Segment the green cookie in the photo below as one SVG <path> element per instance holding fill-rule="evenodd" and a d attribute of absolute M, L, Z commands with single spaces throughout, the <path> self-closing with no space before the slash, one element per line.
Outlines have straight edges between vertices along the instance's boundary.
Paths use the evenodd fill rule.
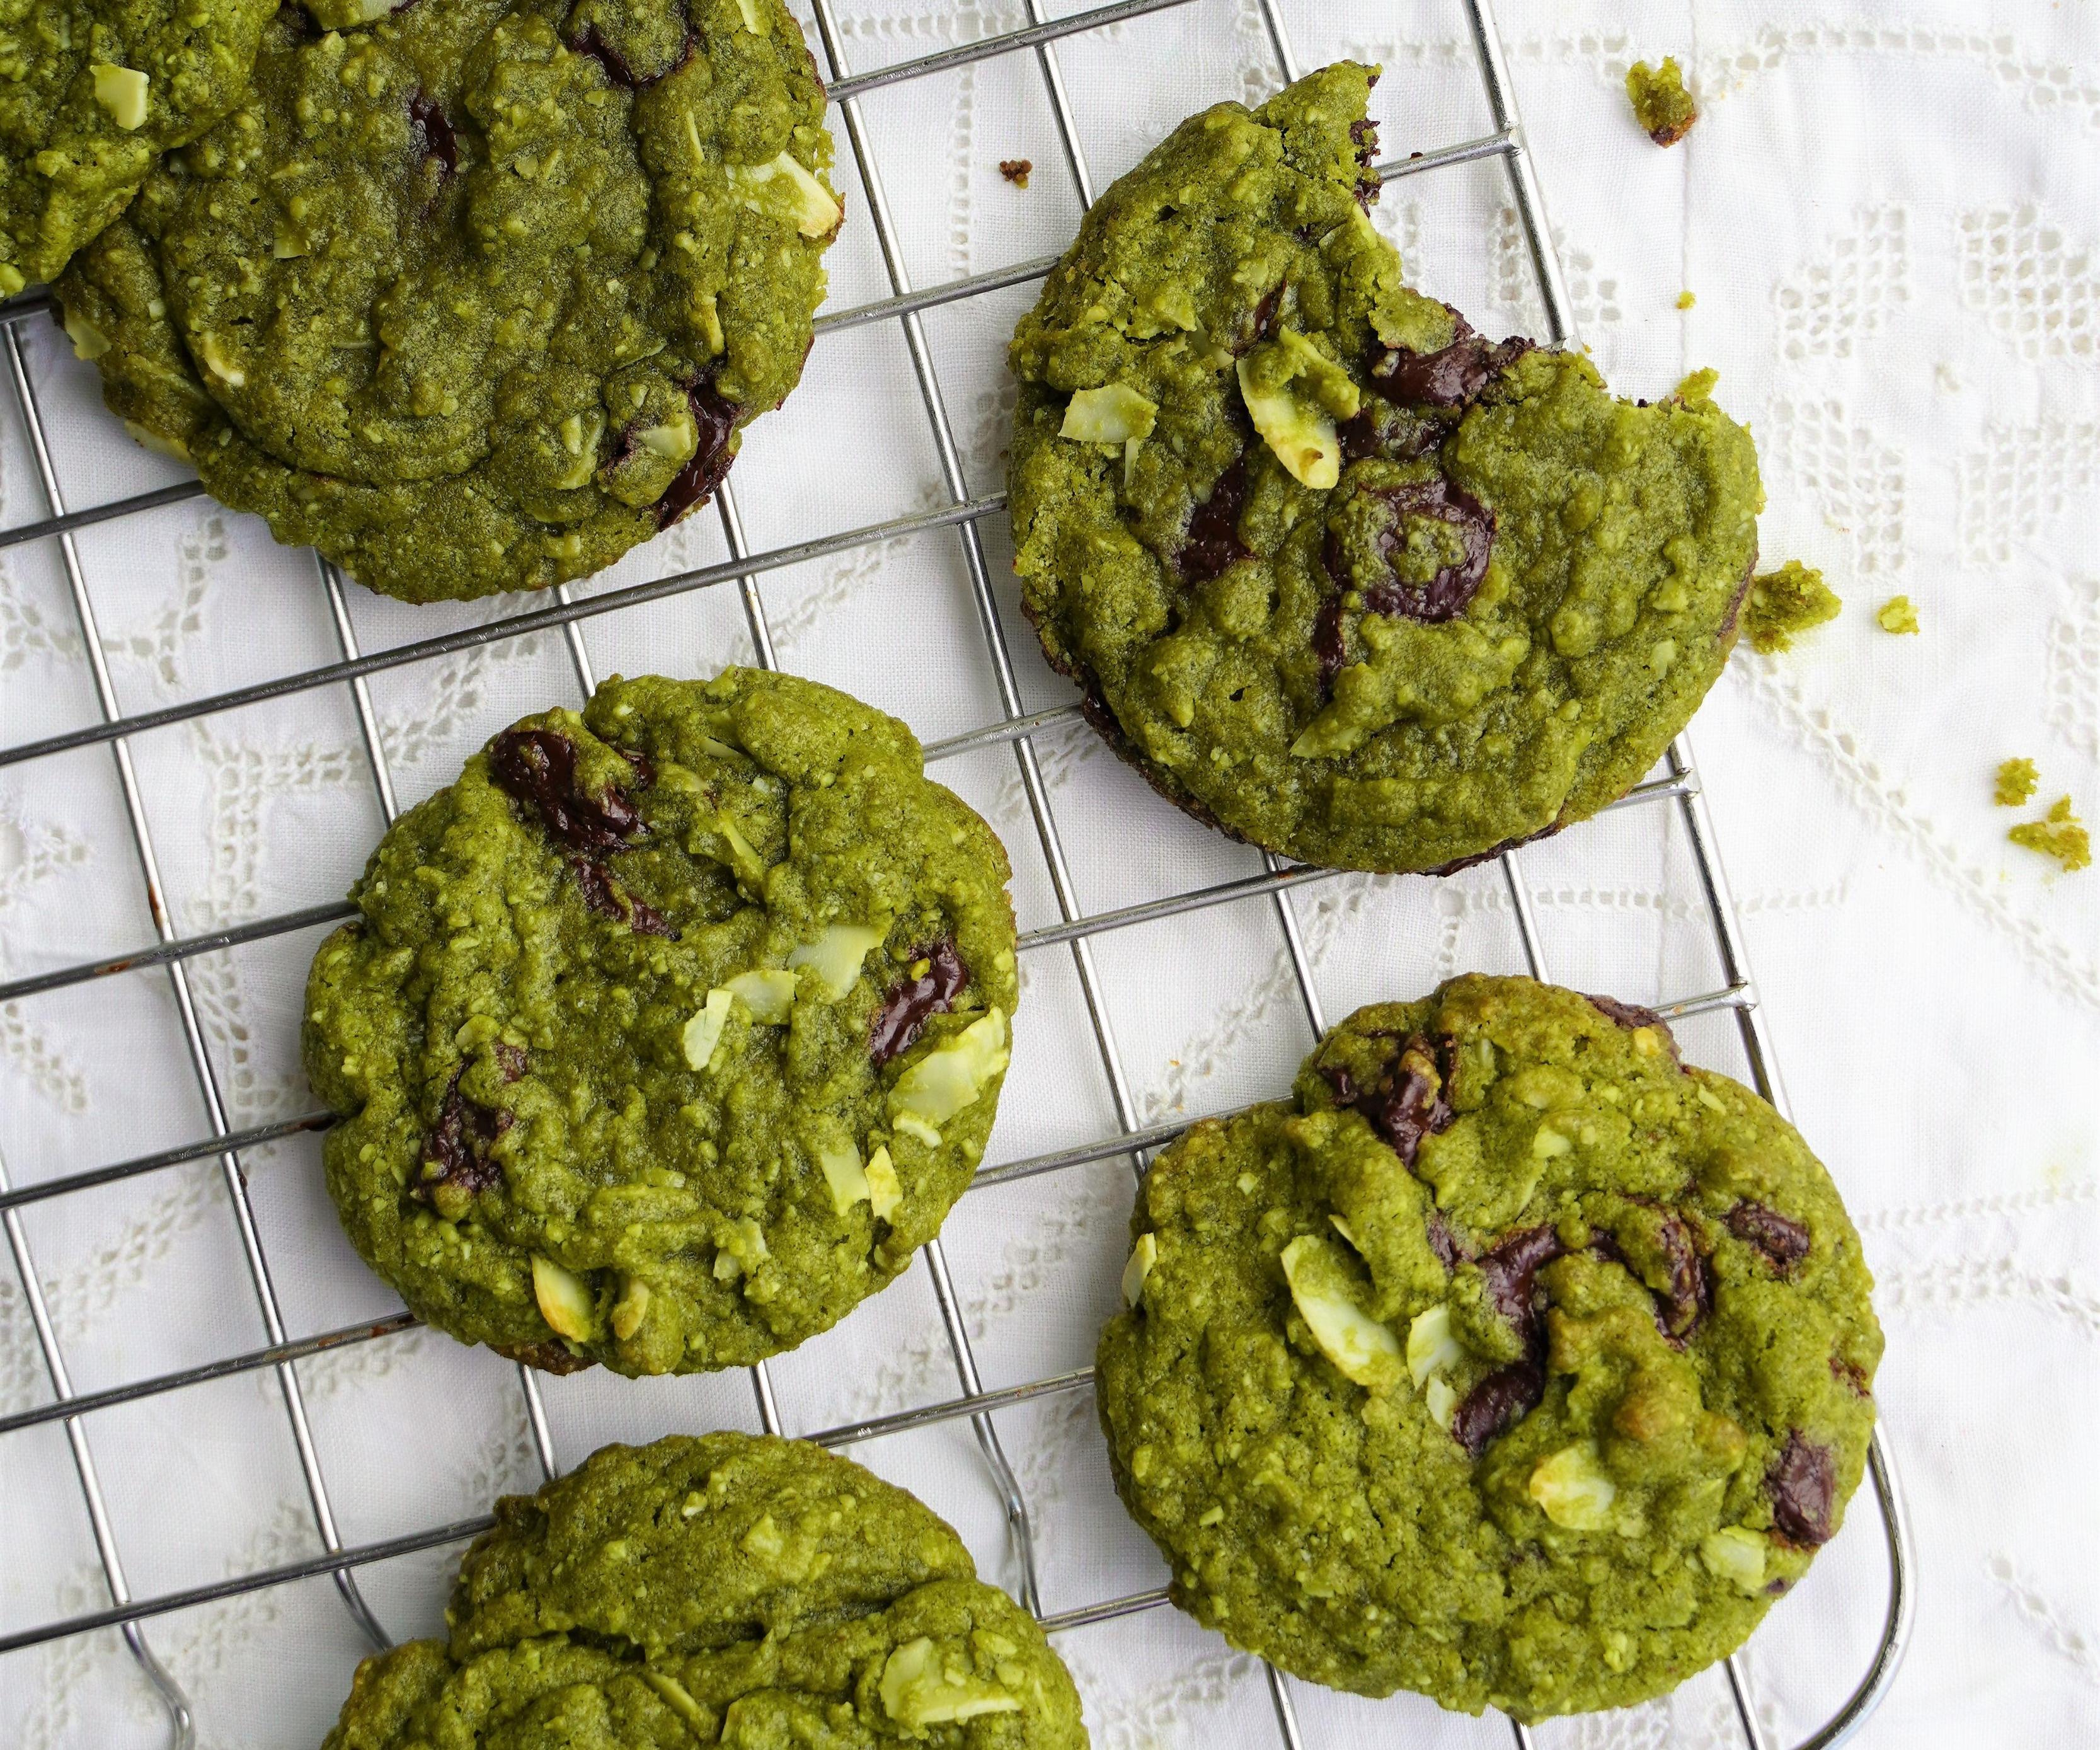
<path fill-rule="evenodd" d="M 969 1182 L 992 1127 L 1018 988 L 1007 858 L 992 831 L 951 793 L 924 777 L 919 745 L 903 725 L 832 689 L 784 676 L 730 669 L 711 683 L 613 678 L 581 714 L 554 709 L 511 728 L 387 833 L 352 895 L 360 915 L 322 944 L 309 977 L 302 1048 L 320 1098 L 345 1117 L 325 1140 L 327 1183 L 353 1244 L 420 1317 L 456 1337 L 558 1372 L 599 1363 L 631 1376 L 751 1363 L 827 1328 L 902 1271 Z"/>
<path fill-rule="evenodd" d="M 1442 869 L 1588 816 L 1637 783 L 1692 713 L 1725 661 L 1754 555 L 1761 492 L 1750 438 L 1692 385 L 1652 407 L 1614 400 L 1582 356 L 1481 340 L 1452 310 L 1405 287 L 1397 255 L 1365 216 L 1374 135 L 1364 117 L 1372 70 L 1344 63 L 1309 76 L 1252 113 L 1228 103 L 1189 120 L 1096 202 L 1010 349 L 1020 391 L 1009 485 L 1022 598 L 1052 664 L 1080 681 L 1096 724 L 1168 798 L 1241 838 L 1311 863 L 1388 871 Z"/>
<path fill-rule="evenodd" d="M 77 351 L 99 362 L 108 403 L 144 441 L 184 454 L 223 502 L 264 515 L 280 541 L 312 544 L 375 590 L 416 601 L 543 587 L 597 571 L 708 497 L 730 465 L 745 424 L 781 401 L 798 380 L 826 284 L 821 258 L 840 224 L 821 86 L 799 30 L 779 0 L 421 0 L 390 13 L 363 0 L 320 0 L 271 24 L 245 106 L 149 177 L 131 211 L 77 260 L 58 288 Z"/>
<path fill-rule="evenodd" d="M 535 1496 L 498 1500 L 496 1526 L 466 1552 L 448 1610 L 448 1639 L 413 1642 L 363 1662 L 325 1750 L 686 1750 L 697 1744 L 859 1747 L 914 1740 L 990 1750 L 1083 1750 L 1088 1742 L 1073 1682 L 1035 1621 L 998 1589 L 982 1582 L 955 1533 L 913 1497 L 845 1460 L 798 1441 L 721 1433 L 605 1448 Z"/>
<path fill-rule="evenodd" d="M 1326 1037 L 1299 1074 L 1294 1099 L 1198 1125 L 1157 1160 L 1139 1198 L 1123 1311 L 1105 1328 L 1097 1359 L 1098 1399 L 1119 1492 L 1171 1563 L 1175 1601 L 1235 1643 L 1310 1680 L 1374 1696 L 1407 1687 L 1470 1712 L 1493 1705 L 1524 1719 L 1631 1704 L 1663 1693 L 1739 1646 L 1835 1531 L 1862 1471 L 1874 1417 L 1870 1385 L 1883 1347 L 1858 1239 L 1825 1170 L 1774 1109 L 1732 1080 L 1680 1064 L 1668 1029 L 1652 1013 L 1518 979 L 1456 978 L 1424 1001 L 1365 1007 Z"/>
<path fill-rule="evenodd" d="M 0 294 L 12 294 L 29 283 L 56 278 L 71 256 L 122 212 L 162 152 L 189 142 L 227 113 L 246 91 L 252 63 L 276 0 L 0 0 Z"/>

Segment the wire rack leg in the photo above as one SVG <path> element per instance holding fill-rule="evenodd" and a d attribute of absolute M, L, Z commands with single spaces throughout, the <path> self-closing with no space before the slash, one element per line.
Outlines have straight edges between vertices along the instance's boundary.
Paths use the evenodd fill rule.
<path fill-rule="evenodd" d="M 132 1601 L 83 1420 L 75 1414 L 64 1418 L 62 1424 L 82 1494 L 98 1557 L 112 1603 L 121 1606 Z M 55 1396 L 64 1401 L 75 1395 L 18 1210 L 10 1208 L 0 1217 L 39 1347 Z M 169 1721 L 170 1750 L 191 1750 L 195 1742 L 194 1715 L 188 1699 L 151 1649 L 138 1623 L 121 1625 L 126 1647 L 154 1690 Z M 11 1186 L 4 1160 L 0 1159 L 0 1191 Z"/>
<path fill-rule="evenodd" d="M 240 1163 L 231 1151 L 219 1156 L 221 1173 L 236 1222 L 251 1281 L 271 1342 L 285 1341 L 285 1328 Z M 275 1368 L 318 1532 L 329 1553 L 342 1549 L 297 1373 L 289 1360 Z M 166 908 L 152 839 L 126 739 L 110 744 L 151 914 L 162 940 L 173 940 L 176 933 Z M 112 721 L 121 714 L 74 537 L 70 533 L 59 537 L 64 568 L 101 712 Z M 214 1135 L 226 1135 L 230 1128 L 183 963 L 174 961 L 167 968 L 196 1084 Z M 17 329 L 9 326 L 3 336 L 9 369 L 46 499 L 53 513 L 64 514 L 64 504 Z M 334 1583 L 351 1617 L 376 1646 L 384 1648 L 391 1642 L 362 1596 L 354 1574 L 347 1567 L 333 1570 Z"/>

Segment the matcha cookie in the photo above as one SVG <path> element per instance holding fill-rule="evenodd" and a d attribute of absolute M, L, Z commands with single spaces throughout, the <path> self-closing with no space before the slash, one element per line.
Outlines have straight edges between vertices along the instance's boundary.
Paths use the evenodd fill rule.
<path fill-rule="evenodd" d="M 162 152 L 189 142 L 227 113 L 240 99 L 275 0 L 0 0 L 0 294 L 56 276 L 73 254 L 122 212 Z"/>
<path fill-rule="evenodd" d="M 1858 1239 L 1825 1171 L 1773 1108 L 1731 1079 L 1680 1064 L 1669 1030 L 1649 1012 L 1514 978 L 1461 977 L 1421 1002 L 1367 1006 L 1327 1036 L 1299 1072 L 1293 1099 L 1198 1125 L 1156 1161 L 1140 1195 L 1123 1311 L 1101 1337 L 1097 1394 L 1118 1491 L 1171 1563 L 1175 1601 L 1233 1642 L 1306 1678 L 1370 1695 L 1407 1687 L 1467 1712 L 1494 1705 L 1524 1719 L 1630 1704 L 1661 1694 L 1739 1646 L 1837 1529 L 1865 1461 L 1881 1341 Z"/>
<path fill-rule="evenodd" d="M 361 0 L 318 0 L 281 11 L 267 31 L 245 106 L 150 175 L 130 211 L 76 260 L 58 289 L 77 350 L 99 364 L 108 403 L 143 440 L 184 454 L 223 503 L 265 515 L 280 541 L 311 544 L 374 590 L 414 601 L 542 587 L 597 571 L 707 499 L 728 469 L 748 421 L 779 404 L 797 381 L 826 283 L 820 259 L 840 224 L 821 86 L 801 33 L 779 0 L 421 0 L 390 12 Z"/>
<path fill-rule="evenodd" d="M 1588 816 L 1640 780 L 1723 668 L 1754 556 L 1761 492 L 1749 435 L 1698 392 L 1645 407 L 1614 400 L 1583 356 L 1480 338 L 1452 310 L 1404 286 L 1396 254 L 1365 216 L 1375 140 L 1364 113 L 1372 72 L 1344 63 L 1309 76 L 1252 113 L 1228 103 L 1190 119 L 1096 203 L 1010 349 L 1020 391 L 1009 485 L 1022 599 L 1052 664 L 1081 682 L 1096 726 L 1171 799 L 1235 835 L 1309 863 L 1389 871 L 1443 868 Z"/>
<path fill-rule="evenodd" d="M 828 687 L 781 675 L 730 669 L 712 683 L 611 679 L 580 714 L 554 709 L 499 734 L 452 784 L 399 819 L 351 895 L 360 914 L 323 943 L 307 988 L 303 1059 L 320 1098 L 344 1117 L 325 1141 L 327 1186 L 356 1250 L 421 1319 L 457 1337 L 557 1372 L 599 1363 L 631 1376 L 751 1363 L 826 1328 L 902 1271 L 969 1182 L 992 1126 L 1018 988 L 1007 859 L 994 833 L 954 794 L 924 777 L 920 746 L 902 724 Z"/>
<path fill-rule="evenodd" d="M 986 1750 L 1083 1750 L 1088 1742 L 1074 1686 L 1035 1621 L 996 1587 L 982 1582 L 955 1532 L 910 1495 L 843 1459 L 798 1441 L 722 1433 L 604 1448 L 536 1496 L 498 1500 L 496 1524 L 464 1556 L 447 1613 L 448 1639 L 412 1642 L 364 1661 L 325 1750 L 681 1750 L 696 1744 L 867 1746 L 915 1740 Z"/>

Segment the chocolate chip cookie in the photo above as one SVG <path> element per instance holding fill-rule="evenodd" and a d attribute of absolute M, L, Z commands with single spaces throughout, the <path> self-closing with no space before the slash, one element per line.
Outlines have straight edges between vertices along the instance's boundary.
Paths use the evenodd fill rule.
<path fill-rule="evenodd" d="M 1009 486 L 1022 600 L 1052 664 L 1079 680 L 1096 724 L 1168 797 L 1239 837 L 1310 863 L 1388 871 L 1440 869 L 1589 816 L 1639 780 L 1723 666 L 1754 557 L 1761 490 L 1750 438 L 1694 384 L 1653 406 L 1613 399 L 1586 358 L 1514 340 L 1489 344 L 1449 308 L 1405 286 L 1397 254 L 1366 218 L 1375 136 L 1364 114 L 1373 71 L 1344 63 L 1311 75 L 1252 112 L 1228 103 L 1190 119 L 1096 202 L 1010 348 L 1020 391 Z"/>
<path fill-rule="evenodd" d="M 801 1442 L 722 1433 L 604 1448 L 533 1496 L 498 1500 L 496 1524 L 463 1558 L 447 1615 L 448 1637 L 412 1642 L 363 1661 L 325 1750 L 406 1750 L 427 1745 L 619 1750 L 695 1744 L 855 1745 L 913 1739 L 1015 1750 L 1085 1750 L 1079 1695 L 1038 1624 L 1003 1592 L 980 1580 L 955 1532 L 913 1497 L 849 1461 Z"/>
<path fill-rule="evenodd" d="M 924 777 L 919 745 L 902 724 L 828 687 L 781 675 L 731 669 L 708 684 L 650 678 L 606 682 L 581 714 L 554 709 L 509 728 L 386 833 L 352 895 L 360 915 L 323 943 L 309 974 L 303 1037 L 305 1066 L 320 1099 L 344 1117 L 325 1139 L 327 1184 L 353 1244 L 420 1317 L 456 1337 L 558 1372 L 599 1363 L 627 1375 L 695 1371 L 756 1361 L 825 1329 L 902 1271 L 968 1183 L 986 1143 L 1006 1064 L 1017 983 L 1007 857 L 992 831 L 951 793 Z"/>
<path fill-rule="evenodd" d="M 1420 1002 L 1365 1007 L 1326 1037 L 1299 1072 L 1293 1099 L 1199 1124 L 1156 1161 L 1139 1197 L 1123 1311 L 1105 1329 L 1097 1359 L 1098 1401 L 1120 1494 L 1171 1565 L 1175 1601 L 1237 1644 L 1311 1680 L 1374 1696 L 1408 1687 L 1471 1712 L 1494 1705 L 1524 1719 L 1630 1704 L 1661 1693 L 1738 1646 L 1835 1531 L 1861 1475 L 1875 1414 L 1870 1387 L 1882 1347 L 1859 1240 L 1825 1170 L 1773 1108 L 1732 1080 L 1681 1063 L 1668 1028 L 1650 1012 L 1518 979 L 1462 976 Z"/>
<path fill-rule="evenodd" d="M 358 0 L 321 0 L 281 11 L 268 29 L 245 105 L 148 178 L 132 209 L 74 263 L 58 288 L 76 347 L 99 365 L 108 403 L 146 440 L 186 455 L 223 502 L 266 515 L 280 541 L 312 544 L 375 590 L 416 601 L 537 588 L 595 572 L 708 498 L 731 463 L 744 425 L 783 399 L 798 379 L 825 285 L 821 257 L 840 223 L 820 83 L 798 29 L 779 0 L 425 0 L 391 11 Z"/>
<path fill-rule="evenodd" d="M 162 152 L 187 143 L 221 119 L 241 99 L 274 0 L 0 0 L 0 294 L 57 276 L 72 255 L 122 212 Z"/>

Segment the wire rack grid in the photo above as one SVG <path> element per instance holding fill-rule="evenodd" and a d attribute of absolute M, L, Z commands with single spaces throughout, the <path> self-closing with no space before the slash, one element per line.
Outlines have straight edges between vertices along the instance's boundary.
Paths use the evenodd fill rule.
<path fill-rule="evenodd" d="M 1108 933 L 1242 901 L 1271 906 L 1305 1019 L 1316 1036 L 1327 1022 L 1293 894 L 1334 874 L 1267 857 L 1264 871 L 1089 915 L 1083 906 L 1035 738 L 1073 723 L 1076 705 L 1026 709 L 979 526 L 1004 508 L 1003 493 L 972 493 L 921 313 L 1039 278 L 1054 263 L 1044 257 L 915 289 L 861 107 L 867 93 L 999 56 L 1035 56 L 1069 171 L 1083 205 L 1096 192 L 1057 52 L 1060 39 L 1189 5 L 1190 0 L 1129 0 L 1052 17 L 1042 0 L 1026 0 L 1030 24 L 856 75 L 847 66 L 835 0 L 812 0 L 817 33 L 890 294 L 820 317 L 819 332 L 893 323 L 902 331 L 947 502 L 844 533 L 753 551 L 730 484 L 716 498 L 728 560 L 589 595 L 556 589 L 550 604 L 368 653 L 360 649 L 341 573 L 317 564 L 340 655 L 333 660 L 173 705 L 126 713 L 107 662 L 75 534 L 199 496 L 194 480 L 68 510 L 22 340 L 22 325 L 51 307 L 36 294 L 0 307 L 0 346 L 48 514 L 0 532 L 0 547 L 55 542 L 89 666 L 100 720 L 0 749 L 0 769 L 100 745 L 108 749 L 156 939 L 130 952 L 0 982 L 0 1003 L 149 968 L 165 974 L 210 1134 L 143 1155 L 14 1184 L 0 1159 L 0 1217 L 52 1395 L 48 1402 L 0 1416 L 0 1436 L 56 1423 L 75 1472 L 109 1605 L 0 1633 L 0 1655 L 114 1628 L 161 1703 L 176 1750 L 195 1742 L 192 1707 L 149 1644 L 145 1623 L 157 1616 L 324 1575 L 373 1646 L 390 1640 L 360 1586 L 360 1569 L 467 1539 L 491 1522 L 484 1515 L 356 1545 L 342 1536 L 297 1363 L 412 1329 L 405 1311 L 294 1339 L 289 1331 L 240 1160 L 243 1152 L 329 1125 L 325 1112 L 235 1129 L 201 1022 L 188 968 L 200 957 L 328 925 L 350 914 L 346 904 L 313 905 L 188 936 L 178 933 L 168 906 L 132 741 L 146 731 L 317 689 L 347 689 L 379 811 L 391 822 L 399 806 L 368 678 L 460 651 L 559 629 L 576 680 L 587 694 L 598 679 L 581 630 L 585 620 L 723 585 L 734 586 L 757 661 L 771 668 L 778 660 L 760 581 L 765 574 L 890 541 L 953 530 L 1001 710 L 995 722 L 928 745 L 931 761 L 1007 746 L 1035 830 L 1059 921 L 1024 935 L 1023 949 L 1068 956 L 1119 1129 L 1099 1140 L 985 1167 L 973 1190 L 1123 1158 L 1137 1172 L 1185 1124 L 1141 1122 L 1093 951 Z M 232 1215 L 267 1344 L 99 1390 L 76 1391 L 30 1247 L 24 1209 L 194 1162 L 215 1163 Z M 90 1414 L 247 1373 L 272 1378 L 293 1443 L 320 1554 L 184 1589 L 134 1595 L 88 1434 Z M 924 1248 L 927 1273 L 959 1390 L 942 1400 L 808 1434 L 834 1448 L 950 1422 L 968 1425 L 1005 1517 L 1021 1600 L 1053 1635 L 1142 1615 L 1167 1602 L 1158 1588 L 1045 1614 L 1028 1505 L 995 1420 L 999 1412 L 1090 1388 L 1088 1368 L 986 1390 L 945 1250 L 938 1239 Z M 1680 736 L 1660 771 L 1615 807 L 1673 811 L 1690 850 L 1722 985 L 1657 1005 L 1667 1019 L 1729 1016 L 1750 1079 L 1785 1110 L 1768 1036 L 1690 745 Z M 1574 339 L 1567 292 L 1488 0 L 1459 0 L 1493 128 L 1478 137 L 1378 166 L 1383 183 L 1482 160 L 1500 162 L 1551 340 Z M 1893 1465 L 1877 1432 L 1869 1465 L 1889 1575 L 1885 1616 L 1864 1670 L 1849 1696 L 1797 1746 L 1820 1750 L 1850 1739 L 1886 1693 L 1903 1653 L 1915 1603 L 1909 1536 Z M 1532 890 L 1511 851 L 1498 859 L 1524 962 L 1536 978 L 1550 974 Z M 516 1377 L 534 1456 L 545 1476 L 556 1474 L 556 1446 L 539 1377 L 521 1365 Z M 1740 1662 L 1725 1667 L 1737 1725 L 1751 1750 L 1769 1746 Z M 1255 0 L 1261 28 L 1282 79 L 1301 72 L 1276 0 Z M 1292 1750 L 1306 1743 L 1288 1681 L 1263 1666 L 1277 1731 Z M 759 1425 L 774 1433 L 784 1428 L 770 1371 L 763 1363 L 748 1370 Z M 1530 1730 L 1509 1721 L 1515 1743 L 1530 1745 Z"/>

